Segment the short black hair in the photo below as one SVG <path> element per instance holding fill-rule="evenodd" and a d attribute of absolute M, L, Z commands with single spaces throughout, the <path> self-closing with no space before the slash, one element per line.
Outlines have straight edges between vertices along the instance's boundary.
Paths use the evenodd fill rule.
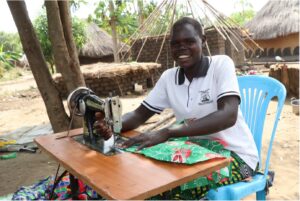
<path fill-rule="evenodd" d="M 173 32 L 176 28 L 177 28 L 183 25 L 188 24 L 192 25 L 199 35 L 200 37 L 201 38 L 204 34 L 202 26 L 198 21 L 193 18 L 187 17 L 183 17 L 181 18 L 174 23 L 171 30 L 171 36 Z"/>

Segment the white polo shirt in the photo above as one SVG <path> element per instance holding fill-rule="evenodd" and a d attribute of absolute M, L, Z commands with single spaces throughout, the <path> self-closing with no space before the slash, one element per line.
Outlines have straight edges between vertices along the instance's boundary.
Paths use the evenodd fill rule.
<path fill-rule="evenodd" d="M 176 117 L 177 121 L 192 119 L 199 119 L 213 112 L 217 111 L 217 100 L 222 97 L 230 95 L 235 95 L 240 97 L 238 84 L 233 61 L 227 55 L 218 55 L 210 57 L 210 63 L 206 75 L 197 78 L 193 78 L 191 82 L 186 78 L 182 70 L 178 67 L 172 68 L 167 70 L 163 73 L 153 89 L 142 103 L 148 109 L 157 113 L 161 113 L 165 108 L 172 108 Z M 251 132 L 245 122 L 240 110 L 239 108 L 237 121 L 234 126 L 216 133 L 208 135 L 197 136 L 196 138 L 218 140 L 224 145 L 226 149 L 233 151 L 237 154 L 254 170 L 256 167 L 258 160 L 258 152 L 253 138 Z M 184 79 L 183 84 L 179 83 L 180 76 Z"/>

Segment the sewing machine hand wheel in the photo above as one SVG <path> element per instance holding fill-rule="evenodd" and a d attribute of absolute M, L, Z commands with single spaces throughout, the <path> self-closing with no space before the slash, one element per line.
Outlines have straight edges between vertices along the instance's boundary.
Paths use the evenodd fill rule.
<path fill-rule="evenodd" d="M 86 87 L 79 87 L 72 92 L 71 92 L 67 99 L 67 104 L 70 111 L 71 113 L 73 110 L 73 115 L 76 114 L 74 115 L 80 116 L 84 116 L 86 109 L 85 103 L 83 101 L 83 97 L 87 95 L 94 94 L 92 95 L 96 94 L 90 89 Z"/>

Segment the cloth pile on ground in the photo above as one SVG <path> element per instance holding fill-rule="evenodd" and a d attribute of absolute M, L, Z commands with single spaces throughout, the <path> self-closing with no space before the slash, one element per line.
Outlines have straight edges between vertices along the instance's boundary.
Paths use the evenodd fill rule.
<path fill-rule="evenodd" d="M 70 184 L 69 174 L 62 177 L 62 178 L 57 184 L 53 192 L 54 180 L 54 176 L 49 176 L 48 178 L 41 180 L 35 184 L 31 186 L 24 187 L 20 187 L 12 196 L 12 200 L 48 200 L 52 199 L 57 200 L 67 200 L 65 199 L 71 200 L 72 196 Z M 78 180 L 79 191 L 76 197 L 80 200 L 84 200 L 97 199 L 98 197 L 96 192 L 92 190 L 89 186 L 85 185 L 82 181 Z"/>

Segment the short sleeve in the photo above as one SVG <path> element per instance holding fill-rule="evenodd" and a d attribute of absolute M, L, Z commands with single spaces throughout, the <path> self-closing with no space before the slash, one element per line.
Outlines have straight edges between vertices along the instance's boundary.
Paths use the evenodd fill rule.
<path fill-rule="evenodd" d="M 150 110 L 154 112 L 159 114 L 165 109 L 170 107 L 167 90 L 168 74 L 166 70 L 161 76 L 153 88 L 145 99 L 142 103 L 142 104 Z"/>
<path fill-rule="evenodd" d="M 225 56 L 219 56 L 217 63 L 216 71 L 215 74 L 217 86 L 216 88 L 217 90 L 217 100 L 225 96 L 234 95 L 238 96 L 240 98 L 239 88 L 236 74 L 235 70 L 235 66 L 231 58 L 227 56 L 223 55 Z"/>

